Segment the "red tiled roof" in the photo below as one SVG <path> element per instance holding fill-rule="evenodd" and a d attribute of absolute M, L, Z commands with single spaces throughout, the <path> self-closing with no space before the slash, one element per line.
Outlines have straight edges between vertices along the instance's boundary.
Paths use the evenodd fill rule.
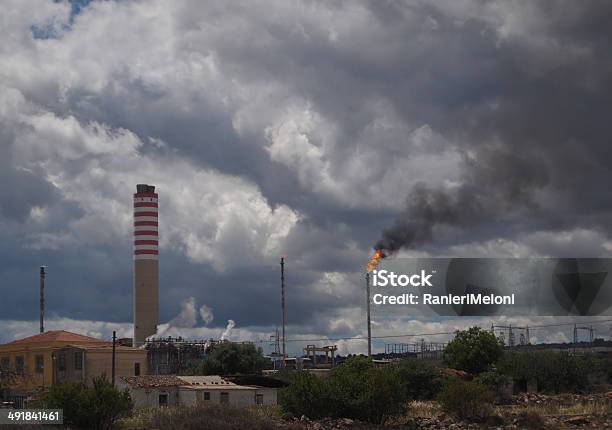
<path fill-rule="evenodd" d="M 67 344 L 105 344 L 110 342 L 95 338 L 62 330 L 58 330 L 54 331 L 50 331 L 9 342 L 9 344 L 34 343 L 59 342 L 64 342 Z"/>

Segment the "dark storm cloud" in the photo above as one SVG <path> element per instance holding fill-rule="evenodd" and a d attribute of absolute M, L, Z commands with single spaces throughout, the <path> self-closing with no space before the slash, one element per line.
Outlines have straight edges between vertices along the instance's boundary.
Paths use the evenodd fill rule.
<path fill-rule="evenodd" d="M 450 190 L 430 189 L 420 186 L 410 192 L 406 209 L 374 246 L 391 252 L 430 240 L 433 226 L 443 224 L 474 228 L 481 224 L 518 214 L 523 218 L 535 217 L 549 228 L 574 228 L 579 225 L 610 230 L 609 220 L 611 195 L 607 182 L 612 156 L 609 139 L 612 134 L 612 124 L 607 118 L 605 107 L 612 102 L 611 62 L 606 54 L 610 48 L 609 39 L 611 8 L 608 2 L 579 5 L 555 1 L 556 7 L 547 8 L 545 3 L 536 3 L 538 24 L 535 34 L 521 34 L 499 42 L 492 38 L 478 42 L 481 51 L 489 54 L 482 58 L 474 58 L 469 54 L 476 47 L 462 44 L 459 59 L 440 46 L 432 56 L 434 61 L 444 54 L 454 61 L 434 65 L 447 75 L 436 82 L 428 82 L 420 92 L 425 101 L 429 93 L 435 101 L 441 93 L 451 95 L 451 100 L 441 100 L 442 114 L 427 118 L 433 126 L 455 137 L 466 157 L 461 186 Z M 396 106 L 408 115 L 415 114 L 408 94 L 400 92 L 394 97 Z M 467 88 L 470 93 L 455 99 L 452 94 Z M 538 46 L 543 40 L 554 52 L 547 52 L 548 47 Z M 467 74 L 460 70 L 466 68 L 474 72 Z M 440 19 L 442 30 L 446 24 Z"/>
<path fill-rule="evenodd" d="M 30 172 L 14 168 L 9 162 L 2 160 L 0 163 L 0 215 L 14 221 L 22 222 L 29 216 L 30 212 L 33 207 L 44 207 L 58 198 L 56 191 L 52 185 Z"/>
<path fill-rule="evenodd" d="M 443 3 L 373 1 L 365 2 L 305 2 L 295 9 L 280 1 L 254 6 L 223 2 L 177 6 L 162 15 L 171 22 L 129 20 L 135 31 L 121 42 L 108 36 L 99 40 L 113 45 L 90 57 L 80 44 L 64 57 L 74 62 L 69 73 L 57 72 L 58 64 L 34 63 L 40 71 L 33 83 L 10 77 L 26 98 L 62 118 L 73 116 L 83 125 L 93 121 L 132 132 L 144 142 L 161 138 L 170 153 L 188 159 L 196 166 L 244 178 L 258 186 L 270 205 L 284 204 L 305 216 L 288 235 L 280 250 L 289 260 L 291 324 L 306 324 L 316 313 L 361 304 L 360 287 L 364 251 L 382 235 L 380 246 L 391 251 L 432 242 L 442 247 L 469 240 L 478 241 L 548 230 L 585 228 L 610 232 L 610 176 L 612 123 L 607 118 L 612 95 L 612 65 L 609 59 L 612 6 L 606 2 L 541 2 L 510 7 L 507 2 L 453 2 Z M 43 261 L 50 265 L 50 308 L 73 317 L 130 321 L 131 267 L 129 238 L 89 250 L 79 239 L 49 251 L 28 249 L 24 234 L 10 235 L 1 252 L 10 262 L 1 273 L 3 285 L 36 283 L 34 268 Z M 230 317 L 242 325 L 272 325 L 277 321 L 278 267 L 268 265 L 234 268 L 222 273 L 174 248 L 165 250 L 162 266 L 162 322 L 177 314 L 180 301 L 191 296 L 215 310 L 215 323 L 221 326 Z M 33 207 L 69 207 L 67 219 L 80 218 L 75 202 L 61 198 L 40 172 L 20 170 L 10 160 L 8 146 L 2 145 L 0 163 L 0 214 L 13 220 L 24 221 Z M 310 149 L 324 153 L 320 158 L 305 158 L 296 136 L 273 157 L 266 129 L 293 121 L 304 128 Z M 429 182 L 396 160 L 431 154 L 426 170 L 442 166 L 447 151 L 457 154 L 459 174 L 442 172 L 438 182 Z M 134 3 L 93 3 L 80 11 L 68 31 L 85 37 L 82 21 L 91 26 Z M 344 273 L 356 292 L 349 298 L 312 292 L 328 271 Z M 2 318 L 31 318 L 19 303 L 37 304 L 29 291 L 23 290 L 0 305 Z M 409 134 L 427 124 L 442 143 L 417 145 Z M 201 58 L 214 59 L 214 79 L 190 78 L 192 62 L 198 70 L 208 64 Z M 129 191 L 120 197 L 101 175 L 95 183 L 99 195 L 129 200 Z M 311 129 L 304 125 L 309 116 L 282 117 L 293 106 L 316 114 Z M 82 160 L 63 160 L 67 177 L 90 167 Z M 57 218 L 36 232 L 61 233 L 70 229 Z M 32 59 L 62 47 L 62 37 L 34 53 L 24 50 Z M 147 38 L 146 28 L 157 27 L 162 40 L 151 38 L 143 49 L 134 34 Z M 399 176 L 411 178 L 409 185 L 387 179 L 390 168 Z M 453 226 L 455 236 L 436 237 L 440 226 Z M 154 144 L 137 148 L 144 157 L 157 153 Z M 364 168 L 349 170 L 362 156 Z M 242 130 L 236 124 L 241 114 L 246 120 Z M 165 54 L 176 69 L 166 70 Z M 168 41 L 168 52 L 154 50 Z M 89 299 L 83 302 L 70 299 L 76 294 Z M 381 202 L 371 202 L 373 195 L 382 195 Z M 240 239 L 230 244 L 240 252 Z M 550 241 L 538 236 L 533 243 Z M 333 128 L 332 138 L 322 132 Z M 332 185 L 317 188 L 326 180 Z"/>

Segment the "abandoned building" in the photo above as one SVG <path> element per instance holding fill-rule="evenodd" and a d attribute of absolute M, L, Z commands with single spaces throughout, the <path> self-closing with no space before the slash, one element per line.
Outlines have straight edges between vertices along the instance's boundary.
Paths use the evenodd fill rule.
<path fill-rule="evenodd" d="M 118 381 L 118 387 L 128 389 L 137 408 L 155 407 L 177 405 L 189 406 L 202 405 L 226 405 L 236 407 L 243 407 L 259 405 L 275 405 L 277 401 L 277 394 L 278 386 L 271 386 L 271 384 L 255 385 L 240 385 L 228 379 L 217 376 L 187 376 L 165 375 L 150 375 L 146 376 L 121 377 Z"/>

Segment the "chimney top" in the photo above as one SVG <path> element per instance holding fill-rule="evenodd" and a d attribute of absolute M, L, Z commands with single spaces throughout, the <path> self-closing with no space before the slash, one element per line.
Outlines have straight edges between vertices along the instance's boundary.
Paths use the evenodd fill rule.
<path fill-rule="evenodd" d="M 151 185 L 143 184 L 137 184 L 137 193 L 155 193 L 155 186 Z"/>

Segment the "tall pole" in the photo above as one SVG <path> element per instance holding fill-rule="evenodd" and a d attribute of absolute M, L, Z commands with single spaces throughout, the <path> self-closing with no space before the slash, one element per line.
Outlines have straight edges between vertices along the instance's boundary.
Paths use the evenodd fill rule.
<path fill-rule="evenodd" d="M 370 276 L 368 271 L 366 274 L 366 296 L 367 294 L 366 300 L 367 322 L 368 353 L 368 357 L 371 357 L 371 324 L 370 301 Z"/>
<path fill-rule="evenodd" d="M 44 297 L 45 275 L 45 266 L 40 266 L 40 316 L 39 314 L 40 322 L 40 333 L 44 333 L 44 308 L 45 302 Z"/>
<path fill-rule="evenodd" d="M 113 387 L 115 384 L 115 379 L 116 367 L 115 363 L 116 353 L 116 331 L 113 331 L 112 346 L 112 371 L 111 369 L 112 377 L 112 381 Z"/>
<path fill-rule="evenodd" d="M 282 256 L 280 261 L 281 269 L 281 307 L 282 329 L 282 350 L 283 360 L 286 356 L 286 343 L 285 332 L 286 328 L 285 311 L 285 296 L 284 273 L 284 259 Z"/>

